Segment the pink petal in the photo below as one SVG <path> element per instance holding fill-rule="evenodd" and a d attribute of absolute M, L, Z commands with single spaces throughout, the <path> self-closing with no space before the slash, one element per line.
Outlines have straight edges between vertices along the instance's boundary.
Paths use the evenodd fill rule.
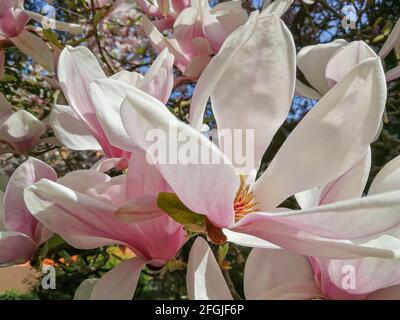
<path fill-rule="evenodd" d="M 148 140 L 148 133 L 162 134 L 167 140 L 177 144 L 175 149 L 173 145 L 163 143 L 160 147 L 170 151 L 167 159 L 154 159 L 161 174 L 174 191 L 187 207 L 196 212 L 206 215 L 216 226 L 223 227 L 232 224 L 234 215 L 233 204 L 235 194 L 239 186 L 239 181 L 234 169 L 228 160 L 211 141 L 189 126 L 178 120 L 157 100 L 141 91 L 133 89 L 122 107 L 121 114 L 125 128 L 137 145 L 145 151 L 150 151 L 155 142 Z M 186 162 L 182 161 L 182 157 L 178 157 L 177 150 L 181 150 L 188 145 L 188 141 L 192 142 L 190 148 L 212 156 L 206 160 L 199 163 L 201 159 L 196 160 L 197 164 L 190 160 Z M 185 137 L 184 141 L 178 141 L 173 137 L 181 137 Z"/>
<path fill-rule="evenodd" d="M 82 122 L 71 107 L 62 105 L 54 104 L 50 116 L 50 124 L 58 140 L 65 146 L 73 150 L 101 150 L 101 147 L 97 141 L 88 130 L 86 126 Z"/>
<path fill-rule="evenodd" d="M 186 280 L 189 299 L 196 300 L 232 300 L 232 296 L 219 266 L 214 256 L 212 251 L 205 240 L 201 237 L 197 237 L 191 249 L 188 262 Z"/>
<path fill-rule="evenodd" d="M 91 300 L 132 300 L 134 295 L 141 271 L 147 261 L 141 258 L 133 258 L 123 262 L 104 275 L 96 283 L 90 296 Z"/>
<path fill-rule="evenodd" d="M 0 231 L 0 265 L 10 265 L 23 263 L 29 260 L 34 254 L 38 245 L 29 237 L 21 233 L 12 231 Z"/>
<path fill-rule="evenodd" d="M 57 180 L 56 172 L 49 166 L 45 163 L 34 158 L 30 158 L 15 170 L 8 183 L 5 195 L 5 209 L 4 224 L 8 230 L 22 233 L 29 237 L 39 244 L 40 244 L 47 240 L 52 234 L 50 231 L 45 228 L 32 216 L 27 207 L 24 200 L 24 190 L 41 179 Z"/>
<path fill-rule="evenodd" d="M 315 298 L 321 295 L 318 289 L 314 283 L 314 277 L 310 263 L 307 257 L 299 255 L 280 249 L 263 249 L 255 248 L 250 253 L 247 259 L 244 272 L 244 288 L 246 299 L 250 300 L 257 299 L 310 299 Z"/>
<path fill-rule="evenodd" d="M 398 190 L 400 189 L 400 156 L 398 156 L 385 165 L 379 172 L 374 179 L 370 187 L 368 194 L 370 195 Z"/>

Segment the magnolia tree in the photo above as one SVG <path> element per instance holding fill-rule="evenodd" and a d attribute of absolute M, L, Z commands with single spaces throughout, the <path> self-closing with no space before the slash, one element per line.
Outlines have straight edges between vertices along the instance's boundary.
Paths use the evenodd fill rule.
<path fill-rule="evenodd" d="M 1 64 L 0 127 L 1 178 L 0 233 L 0 266 L 8 266 L 28 262 L 39 271 L 49 266 L 56 269 L 55 292 L 65 292 L 66 296 L 43 293 L 49 288 L 35 288 L 42 296 L 87 299 L 178 298 L 205 299 L 400 299 L 400 183 L 399 102 L 397 53 L 400 47 L 400 24 L 395 17 L 376 17 L 372 13 L 385 5 L 371 1 L 311 1 L 245 1 L 169 0 L 150 1 L 98 0 L 30 2 L 7 0 L 0 4 L 0 60 Z M 65 274 L 76 281 L 66 283 Z"/>

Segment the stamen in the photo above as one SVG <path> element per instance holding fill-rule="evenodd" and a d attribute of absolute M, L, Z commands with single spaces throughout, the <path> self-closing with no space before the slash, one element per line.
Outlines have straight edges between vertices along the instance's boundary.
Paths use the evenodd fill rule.
<path fill-rule="evenodd" d="M 246 179 L 244 175 L 240 175 L 240 186 L 238 190 L 234 201 L 235 219 L 236 222 L 243 218 L 248 213 L 260 211 L 256 207 L 258 204 L 258 202 L 254 202 L 254 193 L 250 190 L 250 186 L 246 183 Z"/>

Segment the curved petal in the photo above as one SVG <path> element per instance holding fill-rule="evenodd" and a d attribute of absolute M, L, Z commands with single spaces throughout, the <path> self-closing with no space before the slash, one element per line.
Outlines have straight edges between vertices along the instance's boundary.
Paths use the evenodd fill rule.
<path fill-rule="evenodd" d="M 235 194 L 239 187 L 239 179 L 229 161 L 214 144 L 200 133 L 184 123 L 178 120 L 157 100 L 137 89 L 133 89 L 131 94 L 129 94 L 121 109 L 122 121 L 128 133 L 139 147 L 148 153 L 148 161 L 155 163 L 164 178 L 185 205 L 193 211 L 206 215 L 217 226 L 222 227 L 229 226 L 233 221 L 234 216 L 233 205 Z M 186 158 L 189 149 L 190 159 Z M 156 158 L 154 152 L 155 148 L 158 154 Z M 162 155 L 167 155 L 168 159 Z"/>
<path fill-rule="evenodd" d="M 25 200 L 29 209 L 35 217 L 73 246 L 80 249 L 88 249 L 115 244 L 123 244 L 132 249 L 136 254 L 149 260 L 154 259 L 165 262 L 172 258 L 186 241 L 185 233 L 182 227 L 166 215 L 143 222 L 132 224 L 123 223 L 113 215 L 118 210 L 118 203 L 113 203 L 114 198 L 123 195 L 124 182 L 118 176 L 104 183 L 94 184 L 90 189 L 90 183 L 85 181 L 86 185 L 79 186 L 79 182 L 69 178 L 68 185 L 80 191 L 76 191 L 63 185 L 46 180 L 42 180 L 29 188 L 25 191 Z M 78 173 L 75 178 L 81 180 L 82 173 Z M 88 169 L 93 174 L 102 174 Z"/>
<path fill-rule="evenodd" d="M 67 147 L 73 150 L 101 150 L 101 147 L 97 141 L 83 124 L 72 108 L 68 106 L 54 104 L 50 116 L 50 123 L 55 135 L 60 142 Z"/>
<path fill-rule="evenodd" d="M 173 70 L 174 56 L 170 54 L 167 48 L 159 54 L 157 58 L 153 63 L 149 70 L 144 77 L 143 80 L 138 83 L 137 87 L 148 93 L 162 102 L 165 103 L 169 100 L 170 95 L 172 91 L 174 80 Z"/>
<path fill-rule="evenodd" d="M 387 164 L 383 167 L 374 179 L 370 187 L 368 194 L 371 195 L 391 191 L 400 190 L 400 155 L 392 160 Z"/>
<path fill-rule="evenodd" d="M 230 64 L 230 62 L 251 37 L 255 31 L 259 18 L 257 12 L 253 12 L 250 16 L 248 22 L 243 26 L 239 28 L 226 39 L 218 54 L 212 59 L 202 74 L 197 83 L 196 88 L 193 94 L 190 110 L 190 122 L 193 127 L 200 131 L 203 122 L 204 112 L 209 98 L 216 89 L 220 79 Z"/>
<path fill-rule="evenodd" d="M 196 300 L 232 300 L 232 296 L 219 266 L 215 258 L 213 253 L 205 240 L 201 237 L 197 237 L 190 251 L 187 269 L 186 281 L 189 299 Z"/>
<path fill-rule="evenodd" d="M 296 95 L 311 99 L 316 100 L 320 100 L 321 98 L 321 96 L 317 91 L 310 87 L 302 83 L 300 80 L 296 79 L 296 84 L 295 93 Z"/>
<path fill-rule="evenodd" d="M 297 63 L 299 68 L 311 86 L 319 92 L 319 94 L 323 95 L 329 91 L 330 87 L 325 77 L 325 73 L 326 67 L 330 59 L 337 50 L 342 47 L 349 43 L 345 40 L 340 39 L 326 44 L 321 44 L 310 46 L 305 47 L 300 50 L 297 55 Z"/>
<path fill-rule="evenodd" d="M 29 211 L 24 200 L 24 190 L 41 179 L 57 180 L 57 175 L 53 168 L 38 159 L 30 158 L 19 166 L 14 172 L 10 179 L 6 189 L 4 201 L 5 204 L 4 209 L 5 209 L 4 224 L 8 230 L 20 232 L 26 235 L 39 244 L 40 244 L 49 239 L 52 234 L 49 230 L 45 229 L 32 215 Z"/>
<path fill-rule="evenodd" d="M 26 30 L 25 30 L 17 34 L 19 35 L 10 39 L 18 49 L 34 59 L 38 63 L 50 72 L 54 72 L 53 54 L 48 46 L 41 38 Z"/>
<path fill-rule="evenodd" d="M 24 110 L 18 110 L 18 111 L 5 118 L 0 120 L 0 140 L 4 141 L 10 145 L 11 145 L 14 150 L 20 153 L 31 151 L 39 142 L 40 136 L 46 132 L 46 128 L 44 124 L 33 115 L 28 112 Z"/>
<path fill-rule="evenodd" d="M 105 79 L 101 80 L 97 80 L 90 85 L 90 96 L 92 100 L 95 113 L 97 118 L 105 133 L 109 142 L 114 146 L 122 149 L 123 150 L 131 150 L 136 146 L 133 140 L 127 133 L 122 123 L 121 116 L 121 106 L 128 93 L 132 91 L 133 87 L 125 83 L 110 79 Z"/>
<path fill-rule="evenodd" d="M 60 54 L 58 66 L 58 78 L 63 91 L 69 103 L 81 120 L 102 147 L 107 157 L 116 157 L 114 150 L 109 144 L 102 128 L 96 117 L 94 107 L 89 94 L 89 84 L 95 80 L 107 78 L 100 66 L 95 56 L 86 48 L 81 46 L 76 48 L 69 47 L 67 46 Z"/>
<path fill-rule="evenodd" d="M 37 245 L 31 238 L 21 233 L 12 231 L 0 231 L 0 266 L 5 265 L 3 266 L 24 263 L 32 257 L 35 252 Z"/>
<path fill-rule="evenodd" d="M 349 240 L 377 236 L 398 227 L 400 222 L 399 211 L 400 202 L 399 191 L 392 192 L 353 200 L 349 200 L 305 210 L 291 212 L 270 214 L 266 213 L 251 213 L 238 222 L 231 230 L 252 235 L 298 253 L 314 256 L 342 259 L 347 258 L 356 258 L 366 256 L 385 258 L 398 258 L 400 253 L 397 248 L 387 249 L 378 248 L 374 246 L 360 245 L 338 240 Z"/>
<path fill-rule="evenodd" d="M 375 137 L 379 129 L 385 106 L 387 88 L 381 63 L 379 59 L 368 59 L 357 66 L 346 77 L 324 96 L 314 108 L 309 112 L 292 132 L 284 143 L 267 169 L 255 183 L 255 195 L 262 211 L 274 208 L 288 197 L 301 191 L 320 186 L 339 177 L 360 160 Z"/>
<path fill-rule="evenodd" d="M 352 69 L 360 63 L 370 58 L 376 58 L 378 57 L 374 51 L 365 42 L 361 41 L 354 41 L 340 48 L 333 54 L 326 67 L 325 76 L 330 86 L 333 87 L 337 83 L 343 79 Z"/>
<path fill-rule="evenodd" d="M 87 279 L 82 282 L 77 289 L 74 295 L 74 300 L 90 300 L 91 295 L 94 288 L 99 279 L 95 278 L 89 278 L 91 279 Z"/>
<path fill-rule="evenodd" d="M 261 160 L 274 135 L 287 117 L 294 92 L 296 67 L 295 59 L 296 55 L 294 43 L 290 32 L 281 20 L 275 15 L 263 15 L 259 16 L 257 25 L 250 39 L 240 47 L 230 60 L 211 95 L 212 106 L 217 124 L 220 137 L 220 146 L 222 144 L 224 130 L 232 133 L 235 130 L 252 130 L 254 137 L 251 142 L 254 154 L 246 154 L 249 159 L 254 157 L 253 163 L 246 164 L 246 168 L 253 169 L 258 169 Z M 234 150 L 232 155 L 225 151 L 226 156 L 235 164 L 236 153 L 242 155 L 243 150 L 236 150 L 235 146 L 244 144 L 243 149 L 249 148 L 243 136 L 239 141 L 234 140 L 233 146 Z M 224 44 L 221 57 L 225 56 L 223 50 L 233 50 L 228 45 Z M 241 88 L 247 94 L 238 94 L 237 88 Z M 219 55 L 212 59 L 218 59 Z"/>
<path fill-rule="evenodd" d="M 378 55 L 383 59 L 390 53 L 393 48 L 398 48 L 400 45 L 400 19 L 398 19 L 392 31 L 381 49 Z"/>
<path fill-rule="evenodd" d="M 337 202 L 354 198 L 360 198 L 362 195 L 366 185 L 369 176 L 371 165 L 371 152 L 369 147 L 368 151 L 365 157 L 364 157 L 344 174 L 338 178 L 322 187 L 309 190 L 296 194 L 296 198 L 299 202 L 301 208 L 306 209 L 315 206 Z M 392 191 L 391 189 L 386 191 Z"/>
<path fill-rule="evenodd" d="M 91 300 L 132 300 L 134 295 L 141 271 L 147 261 L 141 258 L 137 257 L 123 262 L 104 275 L 96 283 L 90 296 Z"/>
<path fill-rule="evenodd" d="M 398 79 L 400 76 L 400 66 L 398 66 L 390 70 L 386 73 L 386 78 L 387 82 L 389 82 Z"/>
<path fill-rule="evenodd" d="M 247 259 L 244 272 L 244 288 L 246 299 L 250 300 L 257 299 L 280 299 L 290 295 L 292 299 L 311 299 L 320 296 L 320 293 L 314 284 L 314 276 L 308 257 L 295 254 L 285 250 L 277 249 L 263 249 L 255 248 L 250 253 Z M 314 290 L 303 290 L 309 288 Z"/>
<path fill-rule="evenodd" d="M 326 269 L 322 268 L 322 272 L 326 272 L 327 280 L 328 282 L 332 282 L 336 287 L 348 292 L 350 294 L 368 294 L 380 289 L 396 285 L 400 285 L 400 260 L 390 259 L 366 258 L 353 260 L 330 260 L 321 263 L 326 264 Z M 366 245 L 372 246 L 385 249 L 400 248 L 400 240 L 391 236 L 385 235 L 367 242 Z M 354 274 L 354 281 L 355 287 L 347 288 L 342 288 L 342 284 L 345 268 L 348 268 L 353 266 Z"/>
<path fill-rule="evenodd" d="M 228 229 L 223 229 L 223 233 L 224 233 L 226 237 L 228 242 L 231 242 L 242 246 L 254 248 L 260 248 L 279 249 L 280 247 L 276 245 L 269 242 L 248 234 L 240 233 L 232 231 Z"/>
<path fill-rule="evenodd" d="M 366 300 L 400 300 L 400 286 L 395 286 L 383 289 L 374 292 L 367 297 Z"/>

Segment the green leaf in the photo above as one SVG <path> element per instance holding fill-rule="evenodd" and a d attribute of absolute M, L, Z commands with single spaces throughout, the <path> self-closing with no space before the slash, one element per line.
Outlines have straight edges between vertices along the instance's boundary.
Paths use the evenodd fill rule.
<path fill-rule="evenodd" d="M 59 246 L 65 243 L 65 241 L 57 234 L 55 234 L 49 239 L 47 243 L 48 245 L 48 250 L 50 250 Z"/>
<path fill-rule="evenodd" d="M 172 219 L 181 224 L 189 231 L 196 232 L 206 232 L 206 216 L 196 213 L 192 211 L 184 205 L 175 193 L 169 193 L 163 192 L 158 194 L 157 203 L 158 207 L 170 216 Z"/>
<path fill-rule="evenodd" d="M 0 82 L 12 82 L 17 81 L 17 78 L 11 75 L 7 74 L 5 74 L 0 80 Z"/>
<path fill-rule="evenodd" d="M 221 266 L 223 266 L 224 262 L 225 259 L 229 249 L 229 243 L 225 243 L 224 245 L 220 245 L 218 248 L 218 264 Z"/>
<path fill-rule="evenodd" d="M 63 46 L 59 41 L 57 36 L 55 32 L 54 33 L 51 29 L 47 29 L 43 28 L 43 34 L 46 39 L 52 44 L 56 46 L 57 48 L 61 49 L 65 48 Z"/>

